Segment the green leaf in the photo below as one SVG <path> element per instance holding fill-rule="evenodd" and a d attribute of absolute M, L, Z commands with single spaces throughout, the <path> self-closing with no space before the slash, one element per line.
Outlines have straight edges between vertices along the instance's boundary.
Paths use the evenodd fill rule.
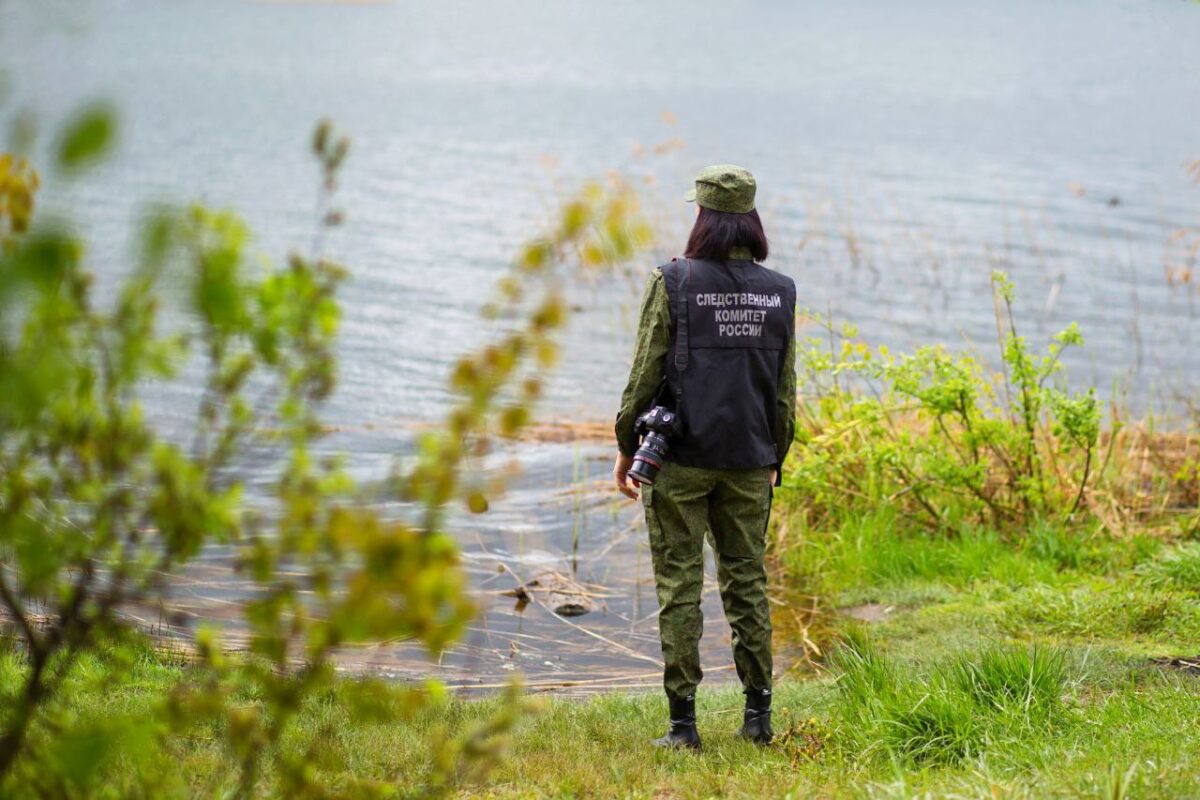
<path fill-rule="evenodd" d="M 111 148 L 115 138 L 115 114 L 107 104 L 97 103 L 85 107 L 76 113 L 66 126 L 60 135 L 57 151 L 57 166 L 65 172 L 76 172 L 92 165 L 103 158 Z"/>

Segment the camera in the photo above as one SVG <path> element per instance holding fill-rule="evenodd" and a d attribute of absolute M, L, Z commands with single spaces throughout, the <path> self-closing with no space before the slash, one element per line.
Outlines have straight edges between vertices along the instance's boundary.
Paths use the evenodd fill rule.
<path fill-rule="evenodd" d="M 653 485 L 656 477 L 666 458 L 669 448 L 669 440 L 678 437 L 681 432 L 678 414 L 671 409 L 659 405 L 652 408 L 637 419 L 635 423 L 635 431 L 644 437 L 633 458 L 633 465 L 628 474 L 641 485 Z"/>

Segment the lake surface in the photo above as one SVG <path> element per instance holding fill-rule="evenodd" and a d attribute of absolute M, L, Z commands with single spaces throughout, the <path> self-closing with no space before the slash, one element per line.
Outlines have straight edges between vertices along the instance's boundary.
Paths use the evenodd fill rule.
<path fill-rule="evenodd" d="M 1070 321 L 1079 321 L 1088 346 L 1065 359 L 1073 383 L 1119 389 L 1135 411 L 1194 397 L 1200 368 L 1196 288 L 1170 285 L 1168 270 L 1190 266 L 1172 232 L 1200 222 L 1200 188 L 1189 181 L 1184 164 L 1200 155 L 1200 4 L 1171 0 L 1115 2 L 654 2 L 287 4 L 202 0 L 20 3 L 0 0 L 0 66 L 8 70 L 14 92 L 2 111 L 32 106 L 47 130 L 80 100 L 105 96 L 119 105 L 123 124 L 119 156 L 77 185 L 49 182 L 41 203 L 83 221 L 103 293 L 126 268 L 135 221 L 151 200 L 194 200 L 240 208 L 273 258 L 312 240 L 317 175 L 306 145 L 315 120 L 330 115 L 354 140 L 338 201 L 349 217 L 326 248 L 354 271 L 346 290 L 340 386 L 328 415 L 339 430 L 324 446 L 349 453 L 354 474 L 369 483 L 410 450 L 414 426 L 437 420 L 448 402 L 444 379 L 451 358 L 485 339 L 477 312 L 514 251 L 582 180 L 617 169 L 639 184 L 661 235 L 654 253 L 611 280 L 571 287 L 575 318 L 541 418 L 561 423 L 611 420 L 625 378 L 641 281 L 651 267 L 677 253 L 694 209 L 678 201 L 696 170 L 712 162 L 737 162 L 753 169 L 774 253 L 767 263 L 797 279 L 801 305 L 856 323 L 865 337 L 898 348 L 932 341 L 996 352 L 989 274 L 1009 270 L 1018 284 L 1018 323 L 1038 345 Z M 468 642 L 432 668 L 456 683 L 490 685 L 516 667 L 544 681 L 608 674 L 656 686 L 655 606 L 638 507 L 617 500 L 604 486 L 612 445 L 585 439 L 514 446 L 525 472 L 489 515 L 459 522 L 464 553 L 481 592 L 512 586 L 499 562 L 523 577 L 543 568 L 567 569 L 576 542 L 580 578 L 605 589 L 604 610 L 573 620 L 611 645 L 532 606 L 522 614 L 492 595 Z M 231 554 L 214 548 L 202 569 L 180 581 L 181 603 L 201 617 L 225 617 L 240 588 L 224 579 Z M 178 431 L 188 426 L 194 396 L 182 386 L 149 393 L 154 416 Z M 706 592 L 705 664 L 728 667 L 728 637 L 711 584 Z M 349 664 L 402 675 L 424 670 L 404 647 L 359 653 Z M 261 489 L 271 474 L 266 466 L 253 477 Z"/>

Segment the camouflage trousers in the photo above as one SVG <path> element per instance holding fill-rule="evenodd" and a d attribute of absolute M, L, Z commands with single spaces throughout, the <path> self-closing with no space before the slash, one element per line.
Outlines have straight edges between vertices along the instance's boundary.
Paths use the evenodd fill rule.
<path fill-rule="evenodd" d="M 702 678 L 699 651 L 703 620 L 700 606 L 704 573 L 703 546 L 707 532 L 716 557 L 718 583 L 726 617 L 732 629 L 732 648 L 737 674 L 746 689 L 766 689 L 772 686 L 771 624 L 767 597 L 764 561 L 765 538 L 773 493 L 769 468 L 742 470 L 715 470 L 666 463 L 652 486 L 642 487 L 659 606 L 659 627 L 664 666 L 664 687 L 669 698 L 681 699 L 694 694 Z"/>

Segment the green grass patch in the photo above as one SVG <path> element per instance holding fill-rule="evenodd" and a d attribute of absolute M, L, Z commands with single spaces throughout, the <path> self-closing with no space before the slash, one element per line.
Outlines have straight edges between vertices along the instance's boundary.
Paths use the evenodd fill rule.
<path fill-rule="evenodd" d="M 1017 535 L 979 526 L 967 526 L 935 533 L 906 524 L 886 508 L 870 514 L 847 518 L 833 531 L 806 531 L 789 542 L 777 542 L 776 556 L 784 580 L 804 586 L 816 594 L 839 597 L 850 603 L 882 590 L 908 589 L 924 584 L 960 590 L 984 579 L 1010 585 L 1061 584 L 1064 574 L 1113 575 L 1151 561 L 1162 548 L 1161 541 L 1145 535 L 1120 540 L 1097 531 L 1079 531 L 1042 521 Z M 1200 577 L 1200 548 L 1193 565 Z M 1176 565 L 1174 574 L 1186 575 L 1186 566 Z"/>
<path fill-rule="evenodd" d="M 1147 585 L 1157 588 L 1173 588 L 1196 592 L 1200 590 L 1200 543 L 1189 542 L 1163 552 L 1158 558 L 1142 563 L 1137 571 L 1143 578 Z"/>
<path fill-rule="evenodd" d="M 1200 681 L 1152 667 L 1137 653 L 1048 637 L 1025 643 L 1007 639 L 987 613 L 973 618 L 964 602 L 953 607 L 931 606 L 861 631 L 849 629 L 846 644 L 830 656 L 827 675 L 778 685 L 775 706 L 776 745 L 763 750 L 736 739 L 742 698 L 735 687 L 705 684 L 698 697 L 698 717 L 706 749 L 698 754 L 657 751 L 648 742 L 666 727 L 666 702 L 659 693 L 609 695 L 593 698 L 536 697 L 536 708 L 520 719 L 497 770 L 462 787 L 454 796 L 512 798 L 565 797 L 699 798 L 802 797 L 1092 797 L 1116 788 L 1127 798 L 1190 797 L 1200 792 L 1193 756 L 1200 746 Z M 397 798 L 416 790 L 430 767 L 429 742 L 479 726 L 501 706 L 499 698 L 457 699 L 423 710 L 402 724 L 368 721 L 344 705 L 349 693 L 337 688 L 305 706 L 299 731 L 335 730 L 311 768 L 347 790 L 363 777 L 395 781 Z M 155 747 L 131 752 L 128 736 L 99 753 L 99 775 L 84 796 L 220 797 L 232 789 L 221 746 L 203 727 L 181 736 L 153 728 Z M 189 666 L 151 656 L 132 660 L 126 680 L 107 686 L 81 679 L 58 712 L 77 718 L 153 718 L 162 692 L 191 673 Z M 51 787 L 30 782 L 13 788 L 12 797 L 34 796 Z M 62 754 L 87 755 L 88 740 L 63 742 Z M 2 661 L 6 681 L 22 666 L 9 653 Z M 970 627 L 974 632 L 945 637 L 946 626 Z M 301 748 L 301 737 L 280 746 Z"/>
<path fill-rule="evenodd" d="M 956 764 L 985 753 L 991 747 L 1002 746 L 1004 738 L 1037 728 L 1047 733 L 1066 716 L 1060 713 L 1062 695 L 1068 674 L 1063 652 L 1055 648 L 991 647 L 979 653 L 961 653 L 951 660 L 934 665 L 898 666 L 881 655 L 872 639 L 856 630 L 832 656 L 841 698 L 836 711 L 848 736 L 845 745 L 858 755 L 880 754 L 890 763 L 901 761 L 913 767 L 931 764 Z"/>

